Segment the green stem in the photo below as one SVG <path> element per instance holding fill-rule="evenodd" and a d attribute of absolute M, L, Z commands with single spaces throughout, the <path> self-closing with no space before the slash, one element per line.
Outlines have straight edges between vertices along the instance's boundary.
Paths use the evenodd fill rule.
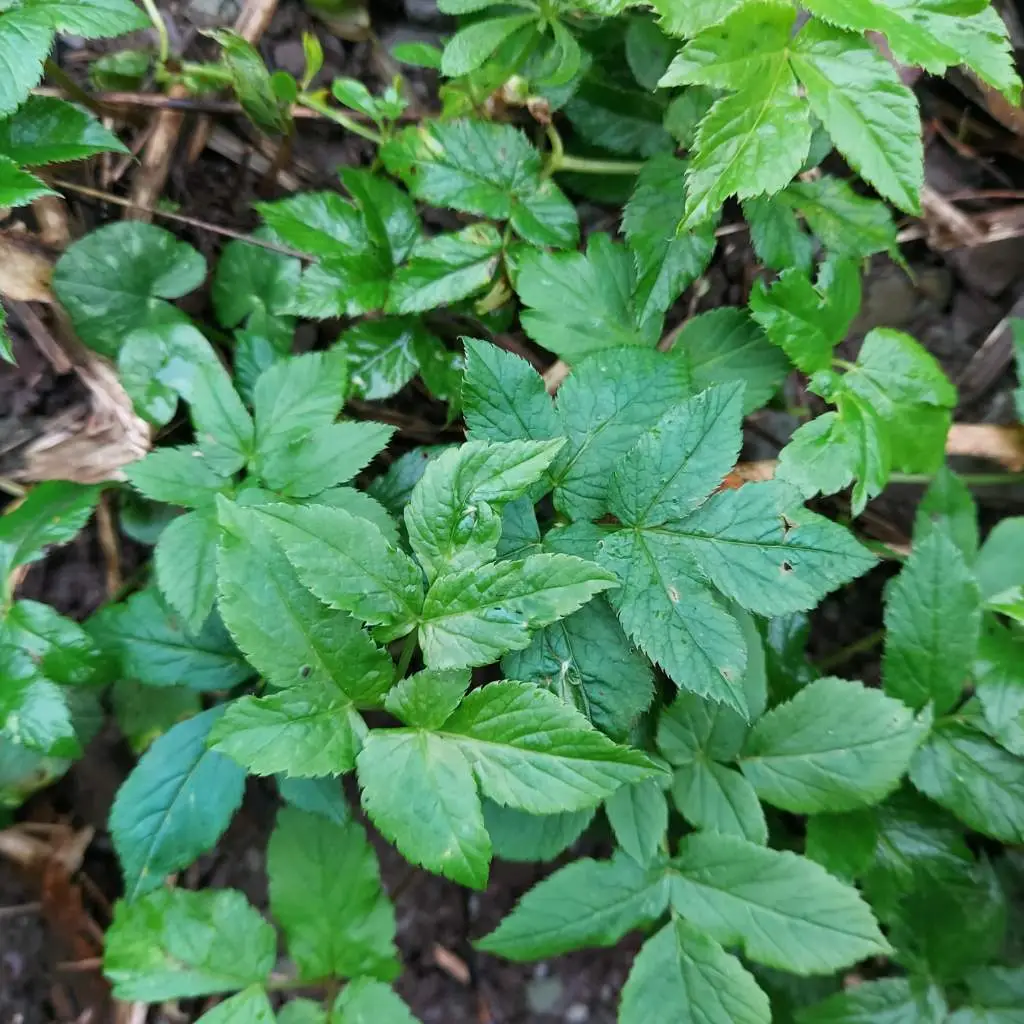
<path fill-rule="evenodd" d="M 977 487 L 1011 485 L 1024 483 L 1024 473 L 994 473 L 982 474 L 962 474 L 958 477 L 964 484 L 970 487 Z M 935 474 L 921 474 L 891 473 L 888 482 L 892 484 L 909 484 L 928 485 L 935 479 Z"/>
<path fill-rule="evenodd" d="M 885 636 L 885 629 L 880 629 L 844 647 L 816 663 L 819 670 L 826 673 L 843 664 L 856 655 L 869 651 L 881 643 Z"/>
<path fill-rule="evenodd" d="M 396 683 L 404 679 L 408 671 L 414 653 L 416 649 L 417 643 L 416 639 L 417 635 L 415 630 L 407 636 L 400 654 L 396 669 L 395 678 Z"/>
<path fill-rule="evenodd" d="M 156 31 L 158 38 L 158 54 L 160 64 L 166 64 L 170 54 L 170 42 L 166 25 L 154 0 L 142 0 L 142 4 Z"/>
<path fill-rule="evenodd" d="M 557 161 L 552 160 L 550 165 L 552 173 L 567 172 L 596 174 L 633 175 L 638 175 L 645 165 L 643 162 L 594 159 L 569 155 L 563 153 Z"/>
<path fill-rule="evenodd" d="M 372 129 L 358 123 L 312 94 L 300 93 L 295 102 L 317 112 L 345 128 L 349 131 L 364 138 L 379 146 L 383 140 L 381 135 Z"/>

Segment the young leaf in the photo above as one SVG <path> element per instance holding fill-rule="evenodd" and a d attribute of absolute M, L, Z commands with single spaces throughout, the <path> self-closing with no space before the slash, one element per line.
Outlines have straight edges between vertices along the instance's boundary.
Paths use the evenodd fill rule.
<path fill-rule="evenodd" d="M 672 921 L 646 941 L 635 959 L 623 990 L 619 1015 L 620 1024 L 769 1024 L 772 1018 L 768 998 L 739 960 L 702 932 L 677 919 Z"/>
<path fill-rule="evenodd" d="M 213 470 L 224 475 L 230 475 L 240 470 L 252 456 L 254 441 L 254 427 L 253 422 L 220 362 L 210 361 L 197 366 L 191 382 L 191 393 L 185 395 L 191 405 L 191 415 L 196 431 L 197 442 L 207 462 Z"/>
<path fill-rule="evenodd" d="M 777 706 L 758 721 L 745 741 L 740 766 L 762 799 L 785 810 L 801 813 L 847 810 L 877 802 L 897 787 L 930 726 L 930 717 L 916 719 L 908 707 L 876 690 L 864 688 L 861 684 L 832 677 L 812 682 L 787 703 Z"/>
<path fill-rule="evenodd" d="M 340 509 L 314 505 L 294 506 L 277 504 L 259 507 L 255 512 L 277 539 L 302 581 L 321 600 L 333 608 L 352 613 L 371 625 L 383 625 L 394 638 L 409 632 L 419 614 L 423 599 L 421 573 L 409 557 L 389 543 L 374 524 Z"/>
<path fill-rule="evenodd" d="M 797 974 L 828 973 L 889 949 L 870 912 L 856 890 L 832 878 L 818 865 L 792 853 L 775 851 L 731 837 L 709 833 L 696 833 L 683 838 L 678 856 L 672 861 L 671 896 L 675 911 L 725 945 L 739 944 L 752 960 Z"/>
<path fill-rule="evenodd" d="M 663 914 L 669 899 L 664 871 L 644 868 L 624 854 L 607 861 L 580 859 L 560 869 L 528 891 L 494 931 L 475 943 L 477 949 L 515 961 L 539 960 L 582 948 L 613 946 L 630 930 L 650 922 Z"/>
<path fill-rule="evenodd" d="M 465 671 L 450 671 L 425 669 L 398 682 L 388 695 L 385 702 L 386 709 L 407 725 L 419 729 L 438 730 L 457 708 L 470 684 L 470 674 Z"/>
<path fill-rule="evenodd" d="M 970 725 L 952 721 L 940 722 L 915 757 L 910 770 L 911 781 L 920 791 L 948 809 L 972 829 L 1006 842 L 1020 842 L 1024 836 L 1024 761 L 1004 750 Z"/>
<path fill-rule="evenodd" d="M 947 1019 L 947 1009 L 940 988 L 916 983 L 906 978 L 893 977 L 859 983 L 801 1012 L 797 1019 L 800 1024 L 866 1024 L 873 1021 L 912 1021 L 918 1024 L 940 1024 Z M 957 1020 L 956 1014 L 950 1020 Z"/>
<path fill-rule="evenodd" d="M 226 1000 L 204 1014 L 197 1020 L 197 1024 L 275 1024 L 274 1012 L 265 990 L 259 985 L 247 989 Z"/>
<path fill-rule="evenodd" d="M 134 221 L 122 221 L 99 228 L 71 245 L 57 263 L 53 275 L 53 289 L 70 315 L 77 334 L 84 343 L 106 356 L 116 356 L 123 339 L 133 329 L 172 322 L 185 322 L 185 315 L 164 300 L 181 297 L 200 285 L 206 274 L 205 260 L 196 250 L 161 228 Z"/>
<path fill-rule="evenodd" d="M 338 995 L 331 1014 L 330 1024 L 418 1024 L 404 1003 L 389 987 L 378 981 L 363 977 L 351 981 Z"/>
<path fill-rule="evenodd" d="M 154 588 L 147 588 L 130 597 L 125 603 L 108 605 L 89 621 L 88 632 L 101 647 L 119 660 L 122 678 L 130 678 L 151 686 L 175 686 L 183 683 L 196 690 L 226 690 L 251 677 L 254 672 L 232 643 L 230 637 L 217 617 L 211 615 L 198 635 L 189 635 L 164 605 Z"/>
<path fill-rule="evenodd" d="M 630 199 L 623 211 L 622 228 L 637 263 L 636 297 L 641 321 L 665 313 L 686 288 L 706 269 L 716 246 L 713 221 L 685 233 L 676 233 L 676 226 L 682 218 L 686 201 L 685 175 L 687 163 L 667 154 L 658 154 L 644 165 Z"/>
<path fill-rule="evenodd" d="M 900 574 L 887 588 L 885 607 L 886 637 L 883 666 L 884 690 L 916 709 L 932 701 L 938 714 L 945 713 L 959 702 L 978 644 L 981 616 L 979 591 L 960 551 L 945 533 L 936 530 L 915 544 Z"/>
<path fill-rule="evenodd" d="M 522 326 L 533 340 L 563 358 L 572 361 L 589 352 L 625 345 L 655 346 L 661 327 L 661 315 L 644 316 L 642 306 L 636 297 L 636 271 L 629 251 L 601 233 L 589 236 L 586 254 L 530 252 L 522 261 L 515 284 L 517 293 L 526 307 L 521 314 Z"/>
<path fill-rule="evenodd" d="M 442 234 L 421 242 L 414 248 L 408 261 L 397 269 L 393 278 L 386 307 L 389 312 L 404 314 L 422 312 L 457 302 L 485 289 L 493 279 L 501 257 L 502 237 L 492 225 L 482 223 L 472 225 L 452 234 Z"/>
<path fill-rule="evenodd" d="M 0 154 L 20 165 L 33 166 L 77 160 L 106 151 L 125 153 L 126 149 L 118 139 L 87 112 L 65 101 L 51 97 L 32 96 L 10 117 L 0 122 Z"/>
<path fill-rule="evenodd" d="M 193 634 L 199 634 L 213 606 L 217 588 L 216 555 L 219 533 L 216 514 L 211 506 L 205 509 L 189 512 L 172 520 L 161 533 L 154 552 L 154 564 L 157 583 L 166 601 L 181 618 L 186 631 Z"/>
<path fill-rule="evenodd" d="M 461 668 L 491 663 L 510 651 L 528 647 L 532 632 L 571 614 L 597 594 L 617 585 L 614 575 L 594 563 L 566 555 L 537 554 L 521 560 L 500 562 L 443 574 L 431 586 L 424 599 L 420 620 L 420 642 L 429 668 Z"/>
<path fill-rule="evenodd" d="M 458 120 L 446 122 L 431 122 L 404 129 L 381 147 L 381 157 L 388 170 L 403 180 L 416 199 L 496 220 L 508 220 L 516 233 L 535 246 L 575 247 L 579 233 L 575 209 L 551 180 L 542 178 L 540 157 L 522 132 L 510 125 L 482 121 Z"/>
<path fill-rule="evenodd" d="M 245 774 L 243 769 L 221 754 L 207 750 L 208 736 L 222 709 L 216 707 L 175 726 L 153 744 L 120 787 L 111 812 L 109 825 L 124 877 L 126 898 L 132 900 L 161 886 L 167 874 L 190 865 L 198 855 L 212 848 L 228 825 L 243 796 Z M 197 815 L 194 808 L 201 802 L 203 815 Z"/>
<path fill-rule="evenodd" d="M 119 901 L 105 942 L 104 973 L 113 985 L 116 998 L 126 1001 L 158 1002 L 231 991 L 267 980 L 275 962 L 277 941 L 274 930 L 237 890 L 211 889 L 196 892 L 178 888 L 161 888 L 135 901 Z"/>
<path fill-rule="evenodd" d="M 522 496 L 541 476 L 550 465 L 564 444 L 562 440 L 553 441 L 492 443 L 472 441 L 443 453 L 426 467 L 422 479 L 417 483 L 405 513 L 405 522 L 412 549 L 431 581 L 443 570 L 449 572 L 482 564 L 494 557 L 500 532 L 500 520 L 495 509 Z"/>
<path fill-rule="evenodd" d="M 389 980 L 397 974 L 394 911 L 381 886 L 377 861 L 360 825 L 353 821 L 341 826 L 302 811 L 286 808 L 280 811 L 268 848 L 268 868 L 271 912 L 285 932 L 289 953 L 302 979 L 342 978 L 370 975 Z"/>
<path fill-rule="evenodd" d="M 125 474 L 132 486 L 144 496 L 154 501 L 195 508 L 204 508 L 213 504 L 216 494 L 227 485 L 228 479 L 212 469 L 196 445 L 177 447 L 164 447 L 153 450 L 142 459 L 125 467 Z"/>
<path fill-rule="evenodd" d="M 621 787 L 605 800 L 605 812 L 618 844 L 628 855 L 641 864 L 648 864 L 654 861 L 660 849 L 668 826 L 668 805 L 660 782 L 656 779 L 649 779 L 636 784 Z"/>

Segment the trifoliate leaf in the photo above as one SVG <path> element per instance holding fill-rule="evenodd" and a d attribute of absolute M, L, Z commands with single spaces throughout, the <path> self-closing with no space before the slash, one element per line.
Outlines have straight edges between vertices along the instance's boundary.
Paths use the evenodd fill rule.
<path fill-rule="evenodd" d="M 329 1024 L 418 1024 L 416 1020 L 400 997 L 386 985 L 371 978 L 363 977 L 354 980 L 344 987 L 336 999 L 331 1015 Z"/>
<path fill-rule="evenodd" d="M 202 256 L 192 247 L 161 228 L 134 221 L 122 221 L 99 228 L 71 245 L 56 264 L 53 277 L 54 291 L 70 315 L 78 337 L 87 345 L 106 356 L 116 356 L 124 337 L 133 329 L 172 322 L 185 322 L 185 315 L 164 300 L 181 297 L 201 285 L 206 273 L 206 264 Z"/>
<path fill-rule="evenodd" d="M 193 634 L 200 632 L 213 606 L 217 588 L 216 555 L 219 532 L 216 515 L 212 507 L 201 510 L 191 511 L 172 520 L 161 533 L 154 552 L 154 564 L 157 583 L 167 603 L 181 618 L 186 631 Z"/>
<path fill-rule="evenodd" d="M 377 861 L 360 825 L 355 820 L 342 825 L 288 807 L 280 812 L 268 848 L 268 869 L 271 911 L 284 930 L 289 953 L 302 979 L 341 978 L 369 975 L 391 980 L 397 973 L 394 910 L 381 886 Z"/>
<path fill-rule="evenodd" d="M 978 644 L 981 620 L 979 591 L 960 551 L 944 533 L 936 530 L 915 545 L 899 576 L 887 587 L 885 607 L 886 638 L 883 665 L 884 690 L 914 708 L 920 708 L 931 701 L 940 714 L 948 711 L 959 702 Z"/>
<path fill-rule="evenodd" d="M 789 852 L 774 851 L 732 837 L 710 833 L 696 833 L 683 838 L 678 856 L 672 861 L 672 905 L 680 915 L 725 945 L 739 944 L 751 960 L 797 974 L 828 973 L 889 949 L 870 911 L 855 889 L 832 878 L 819 865 Z"/>
<path fill-rule="evenodd" d="M 148 588 L 132 596 L 123 604 L 108 605 L 88 622 L 88 631 L 100 646 L 119 661 L 122 678 L 131 678 L 151 686 L 173 686 L 184 684 L 195 690 L 227 690 L 252 676 L 253 671 L 234 645 L 217 616 L 210 616 L 197 636 L 185 632 L 182 625 L 161 600 L 155 588 Z"/>
<path fill-rule="evenodd" d="M 323 506 L 293 506 L 280 504 L 260 507 L 254 511 L 275 536 L 301 579 L 322 601 L 334 608 L 352 613 L 372 625 L 383 625 L 396 637 L 408 632 L 419 613 L 422 602 L 421 573 L 409 557 L 389 543 L 373 523 L 342 510 Z"/>
<path fill-rule="evenodd" d="M 164 447 L 153 450 L 142 459 L 125 467 L 125 474 L 133 487 L 146 497 L 154 501 L 196 508 L 203 508 L 213 504 L 216 494 L 227 485 L 229 479 L 214 471 L 205 460 L 197 446 Z"/>
<path fill-rule="evenodd" d="M 790 369 L 785 357 L 770 344 L 764 333 L 743 310 L 732 307 L 723 307 L 696 316 L 686 321 L 671 350 L 672 357 L 681 361 L 688 370 L 693 390 L 698 391 L 717 385 L 738 382 L 743 383 L 743 412 L 748 413 L 763 406 L 779 388 Z"/>
<path fill-rule="evenodd" d="M 302 265 L 298 259 L 260 246 L 240 241 L 230 241 L 223 249 L 218 260 L 211 288 L 211 298 L 218 323 L 224 327 L 234 327 L 246 318 L 282 314 L 287 308 L 291 297 L 298 285 Z M 255 237 L 262 237 L 258 231 Z"/>
<path fill-rule="evenodd" d="M 645 164 L 629 201 L 624 208 L 622 223 L 623 231 L 636 260 L 637 281 L 634 300 L 637 305 L 641 322 L 666 312 L 687 287 L 706 269 L 716 246 L 713 223 L 709 222 L 685 233 L 677 233 L 676 227 L 682 218 L 686 201 L 685 173 L 687 164 L 668 154 L 659 154 Z M 651 24 L 646 22 L 632 22 L 633 26 Z"/>
<path fill-rule="evenodd" d="M 772 1018 L 768 997 L 737 958 L 727 953 L 717 942 L 684 921 L 675 919 L 647 940 L 635 959 L 623 989 L 619 1017 L 620 1024 L 769 1024 Z"/>
<path fill-rule="evenodd" d="M 197 1024 L 275 1024 L 274 1010 L 263 987 L 255 986 L 238 993 L 218 1005 L 198 1018 Z"/>
<path fill-rule="evenodd" d="M 506 655 L 501 662 L 506 677 L 531 681 L 550 690 L 582 713 L 598 728 L 617 739 L 624 738 L 633 722 L 650 704 L 653 694 L 653 675 L 649 662 L 633 648 L 623 633 L 615 615 L 604 600 L 599 598 L 590 602 L 577 612 L 538 632 L 527 649 Z"/>
<path fill-rule="evenodd" d="M 939 723 L 915 757 L 910 770 L 911 781 L 923 793 L 945 807 L 971 828 L 1005 842 L 1020 842 L 1024 834 L 1024 760 L 1009 753 L 967 724 L 949 721 Z"/>
<path fill-rule="evenodd" d="M 527 361 L 490 343 L 474 339 L 465 339 L 466 367 L 463 388 L 463 400 L 470 439 L 492 441 L 541 440 L 557 436 L 561 433 L 552 402 L 545 389 L 543 379 Z"/>
<path fill-rule="evenodd" d="M 111 812 L 109 826 L 124 876 L 126 898 L 130 900 L 160 887 L 168 874 L 188 866 L 198 855 L 212 848 L 228 825 L 243 796 L 245 770 L 221 754 L 207 750 L 208 736 L 222 709 L 216 707 L 175 726 L 153 744 L 120 787 Z M 204 814 L 197 815 L 194 808 L 201 803 Z"/>
<path fill-rule="evenodd" d="M 419 638 L 427 666 L 434 668 L 458 668 L 489 664 L 508 652 L 528 647 L 532 632 L 571 614 L 600 592 L 617 585 L 614 575 L 596 564 L 568 555 L 536 554 L 521 560 L 498 562 L 439 575 L 426 593 L 420 617 Z"/>
<path fill-rule="evenodd" d="M 924 179 L 923 152 L 918 123 L 919 115 L 916 99 L 887 58 L 862 35 L 844 32 L 812 19 L 795 37 L 791 60 L 811 107 L 851 166 L 883 196 L 911 214 L 919 211 L 919 195 Z"/>
<path fill-rule="evenodd" d="M 473 888 L 485 887 L 492 846 L 485 827 L 472 769 L 461 751 L 438 736 L 424 731 L 373 729 L 356 760 L 364 810 L 378 830 L 395 845 L 407 860 Z"/>
<path fill-rule="evenodd" d="M 525 307 L 521 314 L 522 326 L 533 340 L 563 358 L 572 361 L 589 352 L 625 345 L 655 346 L 661 327 L 661 314 L 644 316 L 643 303 L 637 295 L 637 277 L 631 253 L 602 233 L 589 236 L 586 253 L 561 253 L 529 252 L 522 262 L 514 285 Z"/>
<path fill-rule="evenodd" d="M 158 1002 L 231 991 L 267 980 L 276 958 L 277 939 L 274 930 L 238 891 L 229 889 L 190 890 L 179 888 L 162 888 L 134 901 L 119 901 L 105 941 L 104 972 L 113 985 L 116 998 L 127 1001 Z"/>
<path fill-rule="evenodd" d="M 894 977 L 859 983 L 801 1012 L 797 1019 L 800 1024 L 905 1024 L 940 1024 L 947 1019 L 947 1009 L 940 989 L 922 984 L 916 984 L 909 979 Z"/>
<path fill-rule="evenodd" d="M 122 143 L 92 116 L 82 109 L 62 100 L 50 97 L 32 96 L 10 117 L 0 122 L 0 154 L 20 165 L 34 166 L 78 160 L 104 151 L 128 152 Z"/>
<path fill-rule="evenodd" d="M 621 849 L 640 864 L 648 864 L 655 860 L 664 840 L 668 825 L 668 805 L 661 783 L 656 779 L 648 779 L 637 784 L 621 787 L 605 800 L 604 809 L 618 844 Z"/>
<path fill-rule="evenodd" d="M 500 519 L 497 512 L 503 505 L 522 496 L 547 470 L 565 442 L 560 440 L 495 443 L 472 441 L 443 453 L 429 464 L 413 490 L 411 499 L 405 511 L 405 522 L 412 550 L 431 581 L 442 571 L 450 572 L 482 564 L 494 558 L 500 533 Z"/>
<path fill-rule="evenodd" d="M 908 707 L 876 690 L 864 688 L 861 684 L 832 677 L 810 683 L 791 700 L 768 712 L 755 724 L 744 745 L 739 765 L 762 799 L 780 808 L 800 813 L 849 810 L 879 801 L 897 787 L 930 726 L 930 717 L 917 719 Z"/>
<path fill-rule="evenodd" d="M 499 859 L 517 862 L 544 862 L 552 860 L 574 843 L 586 829 L 594 817 L 594 809 L 545 815 L 535 815 L 505 807 L 486 799 L 483 802 L 484 822 L 492 841 L 494 856 Z"/>
<path fill-rule="evenodd" d="M 396 270 L 389 293 L 387 311 L 404 314 L 421 312 L 457 302 L 483 290 L 491 283 L 498 266 L 502 249 L 501 236 L 493 226 L 483 223 L 469 226 L 456 233 L 439 235 L 418 244 L 407 262 Z"/>
<path fill-rule="evenodd" d="M 551 180 L 542 178 L 540 156 L 522 132 L 512 126 L 484 121 L 459 120 L 446 122 L 432 122 L 405 129 L 381 146 L 381 156 L 387 169 L 404 181 L 415 198 L 437 206 L 443 206 L 496 220 L 507 220 L 520 237 L 538 246 L 573 247 L 579 235 L 575 209 Z"/>
<path fill-rule="evenodd" d="M 644 868 L 621 853 L 610 861 L 578 860 L 560 869 L 528 891 L 494 931 L 475 943 L 479 950 L 516 961 L 542 959 L 580 948 L 613 946 L 630 930 L 654 920 L 664 912 L 669 897 L 664 872 Z"/>

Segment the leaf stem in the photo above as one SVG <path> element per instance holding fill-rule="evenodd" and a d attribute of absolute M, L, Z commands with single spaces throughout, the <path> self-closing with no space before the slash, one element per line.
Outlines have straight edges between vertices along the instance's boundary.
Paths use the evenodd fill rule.
<path fill-rule="evenodd" d="M 377 131 L 360 124 L 335 108 L 330 106 L 317 96 L 307 93 L 300 93 L 296 99 L 297 103 L 310 109 L 333 121 L 355 134 L 377 145 L 383 143 L 383 138 Z"/>
<path fill-rule="evenodd" d="M 645 165 L 643 162 L 596 159 L 574 156 L 562 153 L 556 163 L 553 159 L 550 165 L 553 173 L 560 172 L 568 172 L 598 174 L 627 175 L 638 175 Z"/>
<path fill-rule="evenodd" d="M 170 54 L 170 41 L 166 25 L 156 5 L 155 0 L 142 0 L 142 4 L 153 25 L 158 37 L 158 55 L 160 64 L 166 64 Z"/>
<path fill-rule="evenodd" d="M 396 668 L 395 679 L 396 683 L 404 679 L 408 671 L 414 653 L 417 645 L 417 633 L 414 629 L 406 638 L 402 648 Z"/>
<path fill-rule="evenodd" d="M 960 474 L 959 478 L 965 485 L 977 487 L 1011 485 L 1024 483 L 1024 472 L 1016 473 L 996 473 Z M 929 485 L 935 478 L 935 474 L 919 474 L 895 473 L 889 475 L 888 484 L 908 484 Z"/>
<path fill-rule="evenodd" d="M 816 663 L 816 667 L 823 672 L 828 672 L 850 660 L 854 656 L 871 650 L 883 641 L 885 634 L 885 629 L 880 629 L 844 647 Z"/>

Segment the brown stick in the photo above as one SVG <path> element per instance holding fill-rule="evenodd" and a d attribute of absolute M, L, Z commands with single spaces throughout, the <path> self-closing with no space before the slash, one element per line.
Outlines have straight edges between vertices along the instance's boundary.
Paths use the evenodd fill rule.
<path fill-rule="evenodd" d="M 125 219 L 132 219 L 149 223 L 152 219 L 152 210 L 162 193 L 170 171 L 171 160 L 185 116 L 183 112 L 172 109 L 163 109 L 154 116 L 153 128 L 142 154 L 141 164 L 133 182 L 131 194 L 131 205 L 125 208 Z M 188 96 L 188 91 L 183 85 L 174 85 L 169 92 L 172 97 Z"/>

